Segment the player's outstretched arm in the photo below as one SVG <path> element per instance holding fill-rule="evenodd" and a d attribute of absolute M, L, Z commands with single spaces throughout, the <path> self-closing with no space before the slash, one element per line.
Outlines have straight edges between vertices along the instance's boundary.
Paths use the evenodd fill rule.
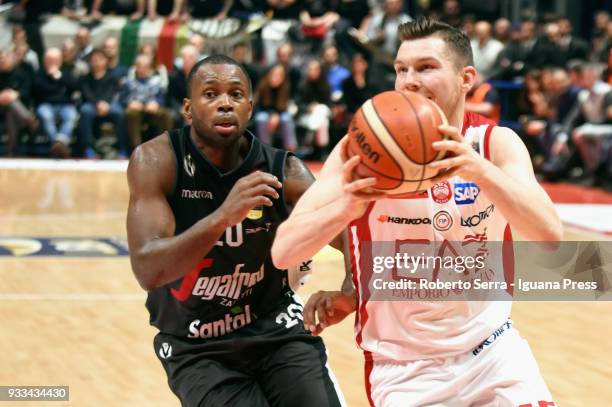
<path fill-rule="evenodd" d="M 438 176 L 437 180 L 459 175 L 464 179 L 475 182 L 481 187 L 481 191 L 495 204 L 497 210 L 504 214 L 512 228 L 527 240 L 538 241 L 559 241 L 562 237 L 562 227 L 560 219 L 550 198 L 536 180 L 527 150 L 517 134 L 508 128 L 496 127 L 492 131 L 490 143 L 490 161 L 484 159 L 468 145 L 455 127 L 441 125 L 440 130 L 448 135 L 450 140 L 434 143 L 434 148 L 441 150 L 445 149 L 454 153 L 453 157 L 429 164 L 431 168 L 448 170 L 444 173 Z"/>
<path fill-rule="evenodd" d="M 250 209 L 260 205 L 272 206 L 272 199 L 278 199 L 279 195 L 274 188 L 280 188 L 281 184 L 273 175 L 261 172 L 253 173 L 239 180 L 234 186 L 223 204 L 216 210 L 179 235 L 175 236 L 175 219 L 167 199 L 171 194 L 175 184 L 176 160 L 169 146 L 168 136 L 165 135 L 138 146 L 132 155 L 128 169 L 128 180 L 130 195 L 127 219 L 128 241 L 132 266 L 135 276 L 143 289 L 150 291 L 183 277 L 189 273 L 213 247 L 225 229 L 242 221 Z"/>
<path fill-rule="evenodd" d="M 359 164 L 359 156 L 347 160 L 344 151 L 347 140 L 346 136 L 332 151 L 321 172 L 319 179 L 302 195 L 288 219 L 279 226 L 272 249 L 272 256 L 275 266 L 281 269 L 289 268 L 302 261 L 310 258 L 342 232 L 352 220 L 362 215 L 370 201 L 383 197 L 383 194 L 374 194 L 362 192 L 376 183 L 376 179 L 370 178 L 352 180 L 354 168 Z"/>

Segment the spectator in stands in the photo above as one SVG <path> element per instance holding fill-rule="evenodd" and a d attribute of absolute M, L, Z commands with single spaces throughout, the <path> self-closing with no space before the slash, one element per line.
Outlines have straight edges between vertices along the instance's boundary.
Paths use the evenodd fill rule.
<path fill-rule="evenodd" d="M 127 147 L 124 124 L 124 114 L 122 106 L 118 102 L 119 82 L 108 70 L 108 59 L 105 53 L 100 49 L 94 49 L 90 55 L 90 73 L 80 79 L 79 86 L 81 93 L 81 100 L 79 126 L 79 140 L 81 149 L 87 158 L 96 158 L 97 154 L 94 149 L 94 134 L 99 133 L 101 122 L 112 122 L 119 148 L 119 155 L 124 158 L 127 156 Z"/>
<path fill-rule="evenodd" d="M 392 89 L 395 81 L 395 73 L 393 67 L 396 52 L 399 46 L 399 40 L 397 34 L 397 30 L 400 24 L 410 21 L 411 17 L 403 12 L 403 0 L 385 0 L 383 11 L 375 13 L 372 17 L 367 27 L 367 37 L 368 41 L 366 47 L 372 54 L 372 58 L 370 66 L 374 77 L 380 78 L 380 85 L 382 89 Z"/>
<path fill-rule="evenodd" d="M 368 62 L 363 54 L 358 53 L 353 56 L 351 67 L 351 75 L 342 82 L 342 86 L 343 94 L 342 101 L 351 117 L 361 106 L 364 102 L 375 95 L 376 90 L 370 83 L 368 79 Z"/>
<path fill-rule="evenodd" d="M 567 141 L 576 112 L 579 108 L 578 95 L 581 89 L 573 85 L 566 70 L 559 68 L 550 69 L 550 85 L 546 77 L 546 70 L 543 71 L 542 80 L 543 86 L 548 102 L 547 120 L 542 129 L 538 132 L 538 122 L 530 128 L 531 134 L 536 136 L 546 161 L 541 165 L 541 170 L 549 180 L 556 180 L 566 172 L 574 151 L 571 147 L 566 150 L 558 147 L 563 143 Z"/>
<path fill-rule="evenodd" d="M 479 72 L 477 72 L 475 83 L 467 94 L 466 97 L 465 110 L 482 115 L 490 119 L 499 124 L 501 110 L 499 96 L 497 92 L 490 83 L 486 82 L 483 75 Z"/>
<path fill-rule="evenodd" d="M 544 35 L 537 39 L 533 47 L 532 51 L 528 56 L 527 65 L 529 69 L 536 68 L 542 68 L 547 66 L 564 67 L 567 61 L 564 59 L 564 55 L 560 47 L 561 33 L 559 26 L 555 21 L 547 23 L 544 27 Z"/>
<path fill-rule="evenodd" d="M 272 144 L 271 137 L 279 131 L 282 140 L 283 148 L 289 151 L 296 151 L 297 145 L 294 120 L 288 109 L 291 95 L 290 82 L 287 78 L 287 73 L 282 65 L 278 64 L 273 66 L 263 78 L 258 87 L 255 93 L 255 101 L 256 111 L 255 115 L 256 135 L 263 143 Z"/>
<path fill-rule="evenodd" d="M 557 22 L 561 37 L 559 41 L 559 46 L 561 50 L 563 61 L 569 61 L 575 59 L 586 60 L 589 53 L 589 44 L 581 38 L 572 35 L 572 25 L 568 17 L 561 17 Z"/>
<path fill-rule="evenodd" d="M 81 77 L 85 75 L 89 72 L 89 64 L 85 61 L 77 58 L 77 48 L 74 40 L 68 38 L 63 41 L 61 50 L 62 52 L 62 70 L 69 71 L 74 78 L 78 80 Z"/>
<path fill-rule="evenodd" d="M 86 27 L 81 26 L 75 35 L 75 42 L 77 49 L 77 59 L 82 61 L 88 63 L 89 54 L 93 51 L 94 47 L 91 41 L 91 34 L 90 30 Z"/>
<path fill-rule="evenodd" d="M 331 124 L 331 144 L 335 145 L 347 132 L 349 124 L 355 113 L 367 99 L 371 98 L 376 94 L 376 90 L 371 84 L 368 78 L 368 63 L 363 54 L 355 53 L 351 63 L 351 75 L 344 80 L 341 86 L 343 94 L 340 103 L 333 106 L 333 121 Z"/>
<path fill-rule="evenodd" d="M 609 21 L 607 25 L 606 36 L 602 43 L 601 49 L 598 55 L 594 59 L 596 61 L 608 64 L 612 55 L 612 21 Z"/>
<path fill-rule="evenodd" d="M 137 0 L 93 0 L 93 1 L 90 13 L 90 17 L 94 20 L 101 20 L 105 14 L 132 15 L 137 12 Z"/>
<path fill-rule="evenodd" d="M 293 100 L 295 100 L 301 83 L 301 78 L 302 74 L 299 68 L 295 66 L 294 61 L 293 55 L 294 51 L 293 46 L 290 42 L 285 42 L 278 48 L 276 54 L 277 58 L 277 63 L 283 65 L 287 74 L 291 87 L 291 96 Z"/>
<path fill-rule="evenodd" d="M 324 0 L 302 0 L 302 9 L 299 14 L 301 31 L 305 38 L 310 44 L 310 53 L 314 55 L 319 54 L 322 45 L 330 30 L 340 18 L 337 12 L 333 9 L 330 1 Z"/>
<path fill-rule="evenodd" d="M 297 101 L 299 109 L 299 114 L 298 123 L 307 130 L 306 144 L 312 144 L 314 150 L 311 158 L 318 160 L 324 158 L 329 141 L 329 128 L 331 113 L 330 107 L 331 101 L 331 94 L 329 86 L 323 74 L 320 62 L 316 60 L 312 60 L 307 64 L 306 76 L 300 88 Z"/>
<path fill-rule="evenodd" d="M 474 39 L 475 37 L 475 31 L 476 19 L 475 15 L 471 14 L 467 14 L 463 16 L 462 21 L 462 29 L 466 34 L 470 40 L 470 41 Z"/>
<path fill-rule="evenodd" d="M 38 54 L 30 48 L 27 38 L 26 30 L 20 25 L 14 25 L 12 33 L 12 42 L 16 52 L 22 56 L 18 59 L 30 65 L 33 71 L 39 71 L 39 61 Z"/>
<path fill-rule="evenodd" d="M 43 61 L 43 68 L 35 78 L 34 87 L 36 89 L 33 93 L 36 105 L 36 112 L 44 131 L 51 143 L 50 153 L 52 157 L 65 158 L 71 154 L 69 146 L 77 120 L 77 113 L 73 99 L 73 93 L 76 89 L 76 83 L 70 72 L 61 70 L 62 62 L 62 52 L 57 48 L 49 48 L 45 53 Z M 55 124 L 59 119 L 59 127 Z"/>
<path fill-rule="evenodd" d="M 440 20 L 456 28 L 461 28 L 462 24 L 461 10 L 459 1 L 455 0 L 444 0 L 442 12 L 440 16 Z"/>
<path fill-rule="evenodd" d="M 120 85 L 121 85 L 127 76 L 129 68 L 121 64 L 119 60 L 119 43 L 116 37 L 109 37 L 105 39 L 103 45 L 103 49 L 108 59 L 108 70 L 111 76 L 115 77 Z"/>
<path fill-rule="evenodd" d="M 172 117 L 169 111 L 162 106 L 165 96 L 161 85 L 159 76 L 153 75 L 153 62 L 150 55 L 140 54 L 135 58 L 134 68 L 135 76 L 126 80 L 122 88 L 120 100 L 125 109 L 125 117 L 127 132 L 132 147 L 139 145 L 142 141 L 143 124 L 149 125 L 150 134 L 158 134 L 172 127 Z"/>
<path fill-rule="evenodd" d="M 612 166 L 609 160 L 612 146 L 612 87 L 608 84 L 601 81 L 601 64 L 589 64 L 584 67 L 582 75 L 582 84 L 583 88 L 578 97 L 580 107 L 576 115 L 574 124 L 579 125 L 572 130 L 572 139 L 581 157 L 585 167 L 584 182 L 593 185 L 602 185 L 606 182 L 612 181 Z M 567 150 L 567 138 L 562 138 L 553 148 Z"/>
<path fill-rule="evenodd" d="M 592 54 L 595 60 L 601 53 L 605 42 L 607 38 L 607 26 L 610 21 L 610 15 L 606 10 L 601 10 L 597 12 L 596 11 L 593 22 L 593 27 L 591 37 L 591 46 Z"/>
<path fill-rule="evenodd" d="M 250 49 L 245 42 L 237 42 L 232 48 L 232 58 L 243 66 L 250 78 L 253 88 L 256 89 L 259 82 L 259 78 L 260 74 L 255 64 L 250 64 L 248 56 Z"/>
<path fill-rule="evenodd" d="M 34 116 L 28 109 L 31 85 L 31 80 L 28 74 L 18 67 L 15 56 L 12 52 L 0 50 L 0 116 L 5 125 L 5 130 L 8 137 L 7 150 L 7 156 L 11 157 L 15 155 L 19 133 L 22 129 L 27 128 L 32 131 L 37 128 L 37 122 Z"/>
<path fill-rule="evenodd" d="M 190 45 L 195 47 L 198 53 L 198 61 L 203 59 L 208 56 L 206 52 L 206 40 L 203 35 L 197 33 L 193 33 L 188 37 L 186 45 Z M 174 62 L 175 69 L 182 69 L 182 59 L 179 57 L 177 57 Z"/>
<path fill-rule="evenodd" d="M 347 63 L 351 61 L 354 54 L 358 51 L 352 38 L 349 33 L 349 30 L 357 29 L 365 35 L 365 28 L 369 21 L 370 15 L 370 6 L 367 0 L 339 0 L 335 2 L 335 10 L 340 19 L 334 24 L 335 40 L 338 49 L 341 55 L 341 59 Z"/>
<path fill-rule="evenodd" d="M 153 70 L 152 75 L 159 77 L 159 83 L 161 87 L 164 94 L 166 94 L 169 85 L 169 81 L 168 72 L 164 64 L 159 63 L 157 59 L 157 50 L 154 44 L 149 43 L 145 43 L 140 46 L 139 50 L 139 54 L 143 54 L 149 56 L 152 62 Z M 135 75 L 135 66 L 128 71 L 128 78 L 133 78 Z"/>
<path fill-rule="evenodd" d="M 494 38 L 500 42 L 505 46 L 509 43 L 511 39 L 512 29 L 512 24 L 510 20 L 502 17 L 495 20 L 494 27 Z"/>
<path fill-rule="evenodd" d="M 181 69 L 174 69 L 170 77 L 168 93 L 168 99 L 167 106 L 169 107 L 172 114 L 175 127 L 182 127 L 184 123 L 183 108 L 183 102 L 187 95 L 187 78 L 193 66 L 198 62 L 199 54 L 198 50 L 193 45 L 186 45 L 180 50 L 181 65 Z"/>
<path fill-rule="evenodd" d="M 323 60 L 323 66 L 326 78 L 330 88 L 332 102 L 338 102 L 342 96 L 342 82 L 351 75 L 350 71 L 344 66 L 339 63 L 339 57 L 337 48 L 333 45 L 328 45 L 324 47 L 322 58 Z"/>
<path fill-rule="evenodd" d="M 288 41 L 288 33 L 291 27 L 296 27 L 299 23 L 299 14 L 301 10 L 301 0 L 265 0 L 265 4 L 263 5 L 263 9 L 268 21 L 264 26 L 261 33 L 262 47 L 264 52 L 263 59 L 265 64 L 272 65 L 276 63 L 276 52 L 279 46 Z"/>
<path fill-rule="evenodd" d="M 227 16 L 232 5 L 232 0 L 175 0 L 175 9 L 183 10 L 183 19 L 186 12 L 191 17 L 200 19 L 213 18 L 220 21 L 224 20 Z"/>
<path fill-rule="evenodd" d="M 504 46 L 501 42 L 492 37 L 492 28 L 489 22 L 481 20 L 476 23 L 475 28 L 475 37 L 471 41 L 471 47 L 473 52 L 475 69 L 487 78 L 493 73 L 494 64 L 498 57 Z"/>

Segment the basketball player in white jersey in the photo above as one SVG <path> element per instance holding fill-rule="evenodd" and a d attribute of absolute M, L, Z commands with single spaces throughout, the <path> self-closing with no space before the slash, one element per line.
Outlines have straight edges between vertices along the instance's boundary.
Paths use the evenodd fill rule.
<path fill-rule="evenodd" d="M 465 97 L 475 81 L 476 73 L 468 37 L 460 31 L 446 24 L 423 18 L 399 26 L 401 43 L 395 62 L 396 77 L 395 90 L 417 92 L 435 101 L 448 118 L 448 124 L 439 128 L 449 139 L 433 144 L 436 149 L 451 152 L 445 159 L 428 165 L 441 171 L 431 189 L 399 199 L 371 193 L 375 178 L 353 180 L 353 170 L 359 163 L 360 157 L 346 158 L 347 136 L 330 153 L 318 179 L 302 197 L 288 219 L 279 227 L 272 250 L 273 261 L 281 270 L 309 258 L 348 226 L 352 256 L 352 270 L 356 291 L 352 296 L 337 292 L 319 292 L 312 297 L 305 316 L 314 334 L 356 309 L 355 329 L 357 344 L 364 352 L 366 363 L 366 391 L 371 404 L 377 406 L 555 406 L 527 343 L 512 326 L 509 301 L 433 301 L 425 295 L 417 300 L 371 301 L 373 256 L 366 248 L 369 242 L 405 242 L 414 238 L 429 242 L 453 242 L 463 246 L 512 240 L 510 227 L 528 241 L 557 241 L 561 239 L 562 227 L 551 200 L 536 181 L 527 150 L 513 130 L 499 126 L 484 117 L 464 112 Z M 509 263 L 502 250 L 489 253 L 494 279 L 512 281 L 512 272 L 503 266 Z M 389 222 L 390 219 L 407 218 L 409 222 Z"/>

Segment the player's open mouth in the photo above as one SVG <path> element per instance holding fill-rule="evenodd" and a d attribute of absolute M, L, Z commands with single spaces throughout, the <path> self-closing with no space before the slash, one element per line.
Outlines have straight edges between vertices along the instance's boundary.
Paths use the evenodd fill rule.
<path fill-rule="evenodd" d="M 214 127 L 217 132 L 221 134 L 227 134 L 233 132 L 237 128 L 237 124 L 235 120 L 232 118 L 224 118 L 220 120 L 219 120 L 214 123 Z"/>

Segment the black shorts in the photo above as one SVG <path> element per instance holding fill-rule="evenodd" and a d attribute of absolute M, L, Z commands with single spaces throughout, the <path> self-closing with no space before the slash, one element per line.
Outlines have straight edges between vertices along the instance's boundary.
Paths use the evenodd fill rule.
<path fill-rule="evenodd" d="M 338 387 L 332 379 L 326 365 L 327 359 L 324 345 L 321 339 L 313 336 L 305 330 L 301 319 L 287 317 L 295 314 L 295 307 L 289 313 L 282 309 L 264 316 L 226 337 L 203 341 L 194 341 L 160 333 L 154 339 L 155 351 L 167 374 L 169 386 L 181 401 L 183 407 L 205 406 L 210 407 L 223 406 L 242 407 L 266 407 L 270 406 L 311 407 L 341 406 L 342 396 Z"/>

